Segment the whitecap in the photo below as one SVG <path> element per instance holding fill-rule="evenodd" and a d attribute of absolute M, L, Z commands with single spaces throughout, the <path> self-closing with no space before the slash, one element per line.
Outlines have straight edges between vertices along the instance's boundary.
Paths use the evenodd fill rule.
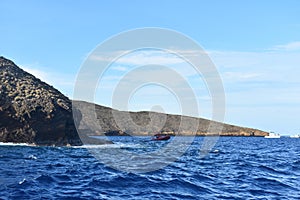
<path fill-rule="evenodd" d="M 19 182 L 20 185 L 24 183 L 26 181 L 25 177 L 23 180 Z"/>
<path fill-rule="evenodd" d="M 19 143 L 5 142 L 0 142 L 0 145 L 3 146 L 35 146 L 32 144 L 23 143 Z"/>
<path fill-rule="evenodd" d="M 221 152 L 217 149 L 216 148 L 213 152 L 212 150 L 212 153 L 217 153 Z"/>
<path fill-rule="evenodd" d="M 108 144 L 94 145 L 90 145 L 86 144 L 88 145 L 76 146 L 71 146 L 71 148 L 85 148 L 89 149 L 100 148 L 106 149 L 121 148 L 140 148 L 140 145 L 134 144 Z"/>
<path fill-rule="evenodd" d="M 27 158 L 35 160 L 38 158 L 36 156 L 32 155 L 31 155 Z"/>

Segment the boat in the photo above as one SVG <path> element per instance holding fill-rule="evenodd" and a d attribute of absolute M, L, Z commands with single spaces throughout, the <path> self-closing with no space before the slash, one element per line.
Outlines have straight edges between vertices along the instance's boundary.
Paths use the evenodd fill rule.
<path fill-rule="evenodd" d="M 296 135 L 291 135 L 290 138 L 300 138 L 300 134 L 294 134 Z"/>
<path fill-rule="evenodd" d="M 265 136 L 265 138 L 280 138 L 281 137 L 280 134 L 272 132 L 270 132 L 268 136 Z"/>
<path fill-rule="evenodd" d="M 169 140 L 170 139 L 170 135 L 162 134 L 155 134 L 153 138 L 151 139 L 154 140 Z"/>

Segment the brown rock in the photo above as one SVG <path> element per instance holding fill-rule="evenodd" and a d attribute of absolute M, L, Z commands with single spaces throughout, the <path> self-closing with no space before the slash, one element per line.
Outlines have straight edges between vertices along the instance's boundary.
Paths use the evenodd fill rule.
<path fill-rule="evenodd" d="M 73 120 L 71 101 L 57 90 L 26 72 L 19 68 L 11 61 L 2 57 L 0 57 L 0 133 L 0 142 L 33 143 L 39 145 L 65 145 L 69 144 L 74 145 L 81 145 L 82 143 L 78 136 Z"/>

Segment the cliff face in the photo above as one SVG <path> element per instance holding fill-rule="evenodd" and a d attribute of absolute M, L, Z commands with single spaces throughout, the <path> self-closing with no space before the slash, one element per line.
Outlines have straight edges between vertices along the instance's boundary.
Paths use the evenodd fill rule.
<path fill-rule="evenodd" d="M 57 90 L 16 66 L 13 62 L 0 56 L 0 141 L 3 142 L 34 143 L 40 145 L 64 145 L 68 144 L 73 145 L 80 145 L 82 144 L 78 136 L 73 120 L 71 101 Z"/>

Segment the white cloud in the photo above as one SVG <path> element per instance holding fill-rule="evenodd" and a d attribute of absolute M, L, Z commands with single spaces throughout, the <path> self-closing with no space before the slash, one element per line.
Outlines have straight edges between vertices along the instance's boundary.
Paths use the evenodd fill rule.
<path fill-rule="evenodd" d="M 279 45 L 277 45 L 270 49 L 271 50 L 276 50 L 276 51 L 280 50 L 283 51 L 281 50 L 286 51 L 295 51 L 300 50 L 300 41 L 294 41 L 296 42 L 291 42 L 287 44 Z"/>
<path fill-rule="evenodd" d="M 97 53 L 97 52 L 90 56 L 90 59 L 96 61 L 102 61 L 109 62 L 114 61 L 113 64 L 128 65 L 147 65 L 151 64 L 166 65 L 180 64 L 186 62 L 182 57 L 190 57 L 188 58 L 196 57 L 200 55 L 205 55 L 207 52 L 197 50 L 193 50 L 185 49 L 187 50 L 174 49 L 170 49 L 170 51 L 159 50 L 155 49 L 142 49 L 135 51 L 127 51 L 105 52 L 101 52 Z"/>
<path fill-rule="evenodd" d="M 259 73 L 249 72 L 251 73 L 247 72 L 226 72 L 222 74 L 222 76 L 223 80 L 232 81 L 247 81 L 259 78 L 263 75 Z"/>
<path fill-rule="evenodd" d="M 209 54 L 215 64 L 220 72 L 225 81 L 228 74 L 232 79 L 237 81 L 242 80 L 255 81 L 259 80 L 263 81 L 284 82 L 299 82 L 300 70 L 300 52 L 289 52 L 285 51 L 267 52 L 239 52 L 213 51 Z"/>
<path fill-rule="evenodd" d="M 147 65 L 151 64 L 164 65 L 168 65 L 181 63 L 185 61 L 176 56 L 172 54 L 161 51 L 147 50 L 143 51 L 138 51 L 127 54 L 129 52 L 126 52 L 120 57 L 116 60 L 115 59 L 114 64 L 121 65 Z M 117 52 L 106 55 L 101 55 L 97 56 L 95 55 L 91 57 L 91 59 L 101 61 L 110 61 L 114 59 L 114 55 L 115 55 L 119 54 Z"/>
<path fill-rule="evenodd" d="M 114 62 L 105 64 L 109 66 L 108 70 L 113 70 L 116 72 L 123 72 L 132 70 L 132 69 L 147 65 L 158 65 L 167 67 L 174 70 L 181 75 L 185 77 L 197 75 L 200 76 L 202 75 L 190 64 L 182 57 L 190 59 L 199 58 L 199 56 L 205 56 L 207 59 L 207 54 L 201 51 L 191 50 L 181 50 L 175 49 L 171 52 L 167 52 L 160 50 L 152 50 L 146 49 L 142 50 L 130 52 L 126 51 L 122 52 L 114 52 L 96 53 L 90 57 L 91 61 L 97 61 L 94 63 L 101 62 L 110 62 L 114 59 Z M 205 59 L 201 66 L 209 65 L 211 63 L 203 63 L 207 60 Z M 202 70 L 207 70 L 202 73 L 209 73 L 206 68 Z M 117 59 L 117 55 L 124 55 Z M 176 53 L 180 55 L 176 55 Z"/>
<path fill-rule="evenodd" d="M 111 68 L 112 70 L 119 71 L 125 71 L 128 69 L 124 66 L 118 65 L 120 66 L 115 66 Z"/>

